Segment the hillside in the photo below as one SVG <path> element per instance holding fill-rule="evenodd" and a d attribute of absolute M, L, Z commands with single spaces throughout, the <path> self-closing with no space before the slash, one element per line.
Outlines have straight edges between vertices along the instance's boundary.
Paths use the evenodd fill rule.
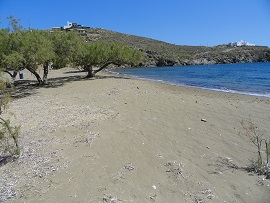
<path fill-rule="evenodd" d="M 270 48 L 261 46 L 249 47 L 248 46 L 242 47 L 230 47 L 226 45 L 221 45 L 212 47 L 200 46 L 184 46 L 171 44 L 164 42 L 148 38 L 125 34 L 104 29 L 98 28 L 87 28 L 87 40 L 90 42 L 96 41 L 113 42 L 122 42 L 131 47 L 142 50 L 146 55 L 147 60 L 141 66 L 171 66 L 192 65 L 215 64 L 237 63 L 248 62 L 266 62 L 270 61 Z"/>

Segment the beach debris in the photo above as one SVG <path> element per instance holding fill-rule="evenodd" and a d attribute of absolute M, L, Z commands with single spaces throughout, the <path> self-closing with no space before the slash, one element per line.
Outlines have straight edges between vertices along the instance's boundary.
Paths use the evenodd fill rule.
<path fill-rule="evenodd" d="M 166 162 L 165 166 L 183 166 L 183 163 L 181 163 L 177 161 L 171 161 L 167 163 Z"/>
<path fill-rule="evenodd" d="M 78 144 L 83 143 L 84 143 L 88 146 L 90 146 L 92 144 L 93 140 L 99 137 L 99 133 L 94 133 L 87 130 L 83 135 L 81 135 L 74 137 L 73 146 L 78 147 Z"/>
<path fill-rule="evenodd" d="M 214 197 L 215 199 L 215 196 L 212 191 L 211 189 L 207 189 L 200 191 L 195 197 L 195 202 L 198 203 L 203 203 L 205 199 L 210 199 L 211 201 Z"/>
<path fill-rule="evenodd" d="M 207 122 L 207 120 L 205 119 L 201 119 L 202 122 Z"/>
<path fill-rule="evenodd" d="M 150 195 L 150 200 L 154 202 L 155 202 L 157 195 L 156 194 L 151 196 Z"/>
<path fill-rule="evenodd" d="M 158 188 L 154 185 L 152 186 L 155 191 L 156 189 Z"/>
<path fill-rule="evenodd" d="M 115 174 L 113 174 L 113 178 L 115 183 L 124 179 L 126 179 L 126 174 L 129 172 L 133 171 L 135 168 L 133 164 L 132 163 L 128 163 L 126 164 Z"/>
<path fill-rule="evenodd" d="M 207 190 L 203 190 L 202 193 L 203 194 L 207 195 L 206 196 L 206 198 L 211 199 L 215 196 L 213 194 L 211 190 L 212 189 L 205 189 Z"/>
<path fill-rule="evenodd" d="M 203 198 L 201 198 L 195 197 L 195 202 L 198 203 L 203 203 Z"/>
<path fill-rule="evenodd" d="M 104 194 L 102 201 L 102 203 L 118 203 L 120 200 L 116 197 L 112 197 L 114 196 Z"/>
<path fill-rule="evenodd" d="M 122 167 L 126 170 L 131 171 L 135 169 L 135 168 L 132 163 L 129 163 L 123 166 L 125 167 Z"/>
<path fill-rule="evenodd" d="M 78 175 L 75 175 L 70 178 L 69 179 L 69 183 L 70 183 L 72 179 L 73 179 Z"/>
<path fill-rule="evenodd" d="M 173 177 L 177 178 L 178 175 L 181 175 L 186 181 L 186 177 L 183 176 L 183 170 L 179 167 L 183 167 L 183 164 L 176 161 L 171 161 L 165 164 L 165 165 L 168 169 L 167 168 L 166 172 L 172 174 L 168 177 Z"/>
<path fill-rule="evenodd" d="M 259 178 L 257 181 L 257 184 L 261 186 L 265 185 L 266 182 L 267 184 L 266 179 L 268 178 L 264 177 L 263 178 Z M 268 185 L 265 186 L 269 187 L 269 183 Z"/>
<path fill-rule="evenodd" d="M 225 160 L 229 162 L 230 162 L 234 161 L 229 157 L 226 157 Z"/>

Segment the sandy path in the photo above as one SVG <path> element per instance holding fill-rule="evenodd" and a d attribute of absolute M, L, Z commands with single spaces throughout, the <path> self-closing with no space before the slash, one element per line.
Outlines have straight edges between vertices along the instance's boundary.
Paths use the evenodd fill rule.
<path fill-rule="evenodd" d="M 22 141 L 27 149 L 23 149 L 24 154 L 21 158 L 25 163 L 29 156 L 29 141 L 33 142 L 33 148 L 39 147 L 41 154 L 37 154 L 37 159 L 44 154 L 48 160 L 46 165 L 43 159 L 36 163 L 40 173 L 33 174 L 31 166 L 21 162 L 18 166 L 24 166 L 23 170 L 16 169 L 16 162 L 1 166 L 2 171 L 14 166 L 14 172 L 19 178 L 14 189 L 19 191 L 11 201 L 16 202 L 194 202 L 270 202 L 270 181 L 253 174 L 249 174 L 245 171 L 229 168 L 224 162 L 228 161 L 240 167 L 248 165 L 251 159 L 256 157 L 255 148 L 245 135 L 240 123 L 242 119 L 246 120 L 251 119 L 261 129 L 270 132 L 270 99 L 222 93 L 191 88 L 177 87 L 130 79 L 117 78 L 106 75 L 100 79 L 90 80 L 79 80 L 65 83 L 56 88 L 48 88 L 34 89 L 31 95 L 15 100 L 10 108 L 16 115 L 17 122 L 22 123 Z M 52 71 L 51 75 L 59 76 L 62 71 Z M 27 181 L 29 186 L 26 191 L 25 187 Z"/>

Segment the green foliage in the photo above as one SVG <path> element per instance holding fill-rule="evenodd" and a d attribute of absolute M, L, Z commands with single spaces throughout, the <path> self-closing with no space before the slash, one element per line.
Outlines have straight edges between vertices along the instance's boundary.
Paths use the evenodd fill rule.
<path fill-rule="evenodd" d="M 22 37 L 20 33 L 18 32 L 9 32 L 8 29 L 4 29 L 0 30 L 0 57 L 1 59 L 0 66 L 3 70 L 8 71 L 19 71 L 22 67 L 25 61 L 25 59 L 22 54 L 20 50 Z M 19 28 L 13 28 L 17 30 Z"/>
<path fill-rule="evenodd" d="M 15 51 L 11 51 L 8 55 L 3 55 L 2 62 L 2 67 L 5 67 L 6 70 L 10 70 L 19 71 L 21 68 L 22 70 L 23 65 L 25 64 L 25 60 L 23 56 L 19 53 Z"/>
<path fill-rule="evenodd" d="M 10 101 L 10 96 L 7 90 L 7 86 L 8 86 L 7 82 L 3 79 L 2 74 L 3 71 L 14 70 L 14 71 L 18 70 L 22 66 L 25 61 L 24 57 L 20 51 L 21 40 L 20 35 L 22 28 L 19 24 L 19 20 L 11 16 L 7 18 L 10 20 L 10 27 L 6 29 L 1 29 L 0 32 L 0 115 L 2 114 L 3 110 L 6 110 L 8 106 L 8 102 Z M 20 152 L 18 142 L 19 127 L 17 126 L 13 127 L 8 119 L 4 119 L 0 117 L 0 156 L 9 155 L 7 156 L 19 155 Z"/>
<path fill-rule="evenodd" d="M 141 62 L 142 58 L 142 54 L 141 52 L 124 45 L 123 43 L 112 43 L 108 44 L 103 44 L 103 55 L 101 64 L 98 65 L 102 65 L 108 63 L 109 63 L 117 65 L 127 65 L 136 66 Z"/>
<path fill-rule="evenodd" d="M 37 78 L 40 84 L 41 83 L 41 79 L 39 75 L 35 72 L 39 65 L 48 66 L 50 62 L 54 60 L 55 56 L 54 48 L 53 43 L 49 36 L 50 33 L 42 31 L 36 30 L 24 30 L 16 28 L 16 25 L 12 25 L 17 32 L 9 32 L 8 29 L 4 29 L 0 30 L 0 36 L 1 34 L 0 43 L 0 67 L 5 71 L 9 73 L 13 78 L 17 74 L 11 74 L 10 71 L 16 73 L 26 68 L 34 74 Z"/>
<path fill-rule="evenodd" d="M 165 59 L 162 57 L 161 56 L 158 60 L 157 66 L 165 66 L 166 64 Z"/>
<path fill-rule="evenodd" d="M 1 116 L 2 111 L 7 109 L 8 105 L 7 105 L 10 100 L 10 97 L 7 91 L 6 92 L 7 82 L 3 80 L 1 76 L 2 76 L 1 69 L 0 71 L 0 114 Z"/>
<path fill-rule="evenodd" d="M 21 67 L 24 60 L 23 56 L 19 52 L 19 41 L 15 33 L 8 33 L 8 31 L 3 29 L 1 30 L 0 31 L 0 57 L 1 61 L 0 62 L 0 67 L 4 70 L 8 70 L 12 69 L 14 70 L 19 68 L 17 67 Z"/>
<path fill-rule="evenodd" d="M 121 43 L 112 43 L 96 42 L 94 43 L 86 43 L 82 44 L 81 49 L 76 52 L 76 56 L 73 62 L 77 67 L 81 67 L 89 72 L 89 74 L 94 74 L 100 71 L 105 68 L 109 65 L 112 64 L 120 66 L 120 65 L 124 65 L 137 66 L 142 60 L 142 52 L 128 47 Z M 96 71 L 91 69 L 96 68 Z"/>
<path fill-rule="evenodd" d="M 182 60 L 188 60 L 193 58 L 197 54 L 201 52 L 206 52 L 211 51 L 211 47 L 199 46 L 182 46 L 168 43 L 161 41 L 143 37 L 115 32 L 108 30 L 97 28 L 91 28 L 87 30 L 87 35 L 88 41 L 94 41 L 98 39 L 98 41 L 108 43 L 122 43 L 124 42 L 126 46 L 145 52 L 152 51 L 151 55 L 157 58 L 162 57 L 166 59 L 175 60 L 181 59 Z"/>
<path fill-rule="evenodd" d="M 16 127 L 12 127 L 9 120 L 7 119 L 3 119 L 1 116 L 0 119 L 0 156 L 7 155 L 7 153 L 12 156 L 15 155 L 19 155 L 20 152 L 18 142 L 19 127 L 15 126 Z M 1 115 L 3 110 L 7 109 L 7 105 L 10 100 L 10 98 L 7 90 L 6 89 L 6 81 L 4 81 L 1 77 L 0 80 L 0 115 Z"/>
<path fill-rule="evenodd" d="M 36 71 L 39 65 L 43 65 L 44 69 L 48 70 L 49 63 L 55 59 L 54 45 L 50 37 L 50 33 L 46 31 L 32 30 L 26 30 L 22 28 L 19 24 L 19 20 L 11 16 L 7 18 L 10 20 L 9 27 L 5 29 L 0 30 L 0 66 L 4 71 L 9 73 L 11 77 L 15 77 L 18 72 L 26 68 L 37 77 L 37 79 L 41 84 L 41 78 Z M 43 78 L 47 79 L 47 75 Z M 14 74 L 10 73 L 13 70 Z M 44 73 L 45 76 L 45 70 Z"/>
<path fill-rule="evenodd" d="M 0 152 L 2 155 L 8 153 L 12 156 L 15 155 L 19 155 L 20 153 L 20 151 L 18 143 L 19 128 L 18 126 L 12 127 L 9 120 L 5 120 L 2 118 L 0 118 L 1 122 L 0 131 Z"/>
<path fill-rule="evenodd" d="M 53 44 L 53 50 L 55 54 L 54 60 L 53 64 L 54 68 L 61 68 L 66 67 L 66 66 L 74 61 L 74 57 L 79 54 L 76 52 L 80 52 L 82 44 L 85 43 L 82 37 L 76 32 L 70 31 L 72 32 L 62 32 L 58 31 L 60 32 L 55 32 L 49 33 L 49 40 L 50 38 Z"/>
<path fill-rule="evenodd" d="M 155 61 L 157 64 L 159 58 L 162 57 L 168 61 L 171 60 L 176 62 L 180 62 L 180 64 L 192 64 L 192 61 L 198 59 L 203 59 L 207 58 L 209 61 L 215 61 L 215 63 L 226 63 L 249 62 L 255 62 L 270 61 L 270 49 L 267 47 L 261 47 L 257 46 L 253 47 L 229 47 L 225 45 L 219 46 L 210 47 L 206 46 L 191 46 L 177 45 L 164 42 L 148 38 L 125 34 L 108 30 L 97 28 L 91 28 L 87 30 L 87 41 L 100 41 L 104 42 L 115 43 L 124 42 L 126 46 L 141 50 L 146 53 L 149 61 Z"/>
<path fill-rule="evenodd" d="M 23 31 L 19 33 L 15 33 L 17 38 L 20 42 L 17 52 L 22 55 L 22 56 L 25 61 L 25 66 L 29 66 L 33 68 L 34 69 L 36 69 L 38 64 L 42 64 L 46 61 L 48 60 L 52 60 L 54 57 L 53 47 L 52 42 L 51 42 L 43 31 L 36 30 L 33 30 L 29 31 Z"/>
<path fill-rule="evenodd" d="M 1 58 L 0 66 L 6 71 L 19 71 L 26 68 L 34 74 L 40 82 L 41 78 L 36 72 L 38 65 L 48 65 L 49 62 L 53 62 L 53 68 L 62 68 L 72 64 L 78 66 L 89 69 L 89 67 L 106 68 L 109 64 L 124 65 L 126 64 L 135 66 L 141 62 L 142 53 L 134 49 L 128 47 L 121 43 L 106 43 L 102 42 L 96 43 L 86 43 L 84 38 L 80 36 L 77 31 L 72 31 L 68 32 L 62 31 L 47 32 L 49 31 L 27 30 L 23 29 L 19 24 L 19 20 L 11 16 L 9 17 L 10 23 L 10 27 L 0 31 L 1 38 L 0 39 L 0 60 Z"/>

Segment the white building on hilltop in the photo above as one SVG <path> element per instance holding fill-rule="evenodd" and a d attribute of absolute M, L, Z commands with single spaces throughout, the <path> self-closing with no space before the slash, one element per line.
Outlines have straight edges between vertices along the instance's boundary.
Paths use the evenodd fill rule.
<path fill-rule="evenodd" d="M 89 29 L 90 27 L 78 24 L 79 23 L 75 23 L 67 21 L 67 25 L 66 25 L 62 27 L 52 27 L 52 31 L 51 32 L 58 30 L 63 31 L 70 31 L 74 30 L 78 31 L 81 35 L 87 35 L 87 33 L 86 29 Z"/>
<path fill-rule="evenodd" d="M 67 20 L 67 25 L 62 28 L 67 29 L 69 29 L 73 27 L 73 23 L 68 21 Z"/>
<path fill-rule="evenodd" d="M 235 47 L 248 46 L 257 46 L 254 44 L 250 44 L 250 43 L 243 40 L 239 41 L 241 42 L 235 42 L 229 43 L 229 46 Z"/>

